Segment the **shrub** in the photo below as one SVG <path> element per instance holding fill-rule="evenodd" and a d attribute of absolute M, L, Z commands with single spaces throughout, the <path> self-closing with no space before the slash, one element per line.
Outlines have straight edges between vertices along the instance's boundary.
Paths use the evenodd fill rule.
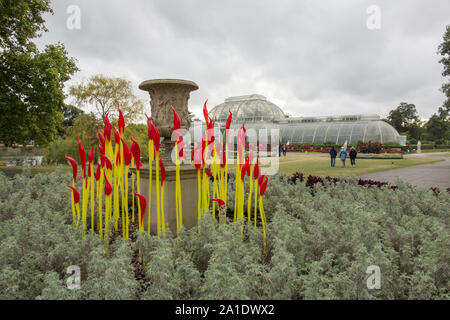
<path fill-rule="evenodd" d="M 89 234 L 83 238 L 81 229 L 72 226 L 70 202 L 70 190 L 64 185 L 70 179 L 70 175 L 54 173 L 48 175 L 39 174 L 31 178 L 25 175 L 16 175 L 13 180 L 0 173 L 0 299 L 33 299 L 42 294 L 42 298 L 69 297 L 73 295 L 62 283 L 67 276 L 66 269 L 71 265 L 77 265 L 81 268 L 82 288 L 95 287 L 94 282 L 110 286 L 103 288 L 101 287 L 91 292 L 78 293 L 77 297 L 102 299 L 107 298 L 124 298 L 127 286 L 123 285 L 127 276 L 120 273 L 120 268 L 129 273 L 131 279 L 135 280 L 126 246 L 117 251 L 117 255 L 103 255 L 104 247 L 97 234 Z M 94 273 L 103 263 L 104 267 L 100 271 Z M 116 286 L 116 292 L 112 291 L 112 286 Z M 64 291 L 65 295 L 58 295 Z M 136 290 L 132 289 L 134 295 Z"/>

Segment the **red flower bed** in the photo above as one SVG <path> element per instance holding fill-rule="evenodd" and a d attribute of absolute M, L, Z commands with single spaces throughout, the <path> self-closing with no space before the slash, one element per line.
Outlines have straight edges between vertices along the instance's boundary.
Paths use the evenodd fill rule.
<path fill-rule="evenodd" d="M 391 153 L 404 153 L 404 151 L 400 149 L 383 149 L 382 148 L 381 153 L 386 153 L 390 154 Z"/>
<path fill-rule="evenodd" d="M 359 144 L 358 145 L 356 148 L 359 152 L 364 153 L 376 153 L 376 154 L 380 153 L 382 148 L 382 144 L 377 142 L 373 142 L 369 140 L 367 143 L 363 143 Z"/>
<path fill-rule="evenodd" d="M 383 148 L 383 143 L 369 141 L 365 143 L 361 143 L 356 146 L 357 153 L 376 153 L 374 154 L 382 153 L 386 153 L 390 154 L 397 153 L 403 153 L 404 151 L 399 148 L 395 148 L 391 149 L 387 148 Z M 287 152 L 311 152 L 330 153 L 331 147 L 320 144 L 313 144 L 315 145 L 307 144 L 291 144 L 287 146 Z M 350 148 L 347 148 L 346 152 L 350 152 Z M 339 148 L 337 145 L 336 149 L 339 150 Z"/>

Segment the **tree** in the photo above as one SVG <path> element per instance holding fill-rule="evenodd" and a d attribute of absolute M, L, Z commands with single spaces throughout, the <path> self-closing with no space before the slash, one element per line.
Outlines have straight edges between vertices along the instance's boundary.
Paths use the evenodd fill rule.
<path fill-rule="evenodd" d="M 143 102 L 134 95 L 131 82 L 121 78 L 113 78 L 100 75 L 93 75 L 88 80 L 70 88 L 70 95 L 75 99 L 75 103 L 86 108 L 91 108 L 98 117 L 102 118 L 108 113 L 111 119 L 117 118 L 118 114 L 117 105 L 119 104 L 124 116 L 126 122 L 132 122 L 138 119 L 142 114 L 144 106 Z"/>
<path fill-rule="evenodd" d="M 77 158 L 78 156 L 78 137 L 79 137 L 88 154 L 93 142 L 96 149 L 99 144 L 98 133 L 99 128 L 103 132 L 104 125 L 103 121 L 98 119 L 94 114 L 90 113 L 88 114 L 80 114 L 74 121 L 73 126 L 68 127 L 63 136 L 58 138 L 45 149 L 45 154 L 44 161 L 49 164 L 66 163 L 65 154 Z M 143 162 L 148 161 L 148 131 L 147 124 L 128 124 L 125 133 L 124 141 L 130 146 L 131 144 L 131 136 L 139 143 L 141 151 L 141 161 Z M 111 133 L 112 142 L 114 148 L 114 135 Z"/>
<path fill-rule="evenodd" d="M 408 132 L 408 134 L 414 132 L 418 132 L 417 127 L 420 127 L 420 120 L 414 104 L 409 104 L 405 102 L 401 102 L 399 106 L 395 109 L 390 111 L 389 115 L 386 120 L 400 133 L 404 133 Z"/>
<path fill-rule="evenodd" d="M 72 105 L 66 105 L 62 112 L 64 120 L 63 121 L 58 127 L 58 134 L 59 136 L 63 136 L 66 131 L 75 124 L 75 121 L 79 116 L 84 114 L 84 111 Z"/>
<path fill-rule="evenodd" d="M 447 25 L 443 38 L 443 42 L 438 47 L 438 52 L 442 57 L 440 61 L 444 68 L 442 74 L 447 81 L 442 85 L 441 89 L 444 93 L 446 97 L 442 107 L 439 108 L 437 113 L 432 115 L 426 125 L 426 130 L 429 138 L 437 143 L 441 142 L 442 143 L 447 142 L 450 138 L 450 121 L 449 117 L 450 111 L 450 81 L 446 77 L 450 76 L 450 25 Z"/>
<path fill-rule="evenodd" d="M 438 49 L 438 53 L 442 56 L 441 60 L 439 62 L 443 64 L 444 69 L 442 73 L 443 76 L 446 77 L 450 76 L 450 25 L 446 25 L 446 31 L 443 37 L 443 42 L 439 45 Z M 450 112 L 450 80 L 446 79 L 448 80 L 442 85 L 441 89 L 446 96 L 446 100 L 443 105 L 446 110 Z"/>
<path fill-rule="evenodd" d="M 43 145 L 53 140 L 57 133 L 57 129 L 63 120 L 62 112 L 65 108 L 63 86 L 77 70 L 75 60 L 69 57 L 63 44 L 47 45 L 43 51 L 39 51 L 32 40 L 41 35 L 41 31 L 46 31 L 42 15 L 47 12 L 52 13 L 48 0 L 1 0 L 0 5 L 0 46 L 0 141 L 9 146 L 15 143 L 26 143 L 32 140 L 39 145 Z"/>
<path fill-rule="evenodd" d="M 450 139 L 450 130 L 449 111 L 441 106 L 438 110 L 438 113 L 433 114 L 428 121 L 426 125 L 427 134 L 431 140 L 437 143 L 444 143 Z"/>
<path fill-rule="evenodd" d="M 40 32 L 46 32 L 47 30 L 44 24 L 45 21 L 42 16 L 46 12 L 54 14 L 50 6 L 50 0 L 1 0 L 0 5 L 1 9 L 0 14 L 0 45 L 2 48 L 27 47 L 35 45 L 29 40 L 40 36 Z"/>
<path fill-rule="evenodd" d="M 78 136 L 80 139 L 88 153 L 93 143 L 95 148 L 99 144 L 98 135 L 98 130 L 103 128 L 103 122 L 95 117 L 93 114 L 80 114 L 74 121 L 73 125 L 66 128 L 63 136 L 58 138 L 45 149 L 45 162 L 50 163 L 66 163 L 65 154 L 68 154 L 76 159 L 78 155 Z"/>
<path fill-rule="evenodd" d="M 64 127 L 69 127 L 73 126 L 75 121 L 80 115 L 84 114 L 84 111 L 72 105 L 67 105 L 63 112 L 64 119 L 63 124 Z"/>
<path fill-rule="evenodd" d="M 411 125 L 410 126 L 408 130 L 408 136 L 416 141 L 422 139 L 422 137 L 425 131 L 425 129 L 422 124 L 423 123 L 417 122 L 419 123 L 414 123 Z"/>

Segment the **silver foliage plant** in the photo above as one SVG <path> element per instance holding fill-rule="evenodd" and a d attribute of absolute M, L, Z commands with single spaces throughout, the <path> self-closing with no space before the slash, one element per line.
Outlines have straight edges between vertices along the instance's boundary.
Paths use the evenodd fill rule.
<path fill-rule="evenodd" d="M 241 225 L 230 223 L 220 225 L 210 217 L 205 217 L 199 227 L 188 230 L 182 228 L 176 238 L 168 231 L 159 238 L 138 232 L 136 242 L 128 243 L 117 238 L 106 251 L 97 234 L 89 233 L 83 239 L 81 230 L 72 226 L 70 205 L 67 201 L 70 190 L 63 187 L 68 178 L 61 173 L 34 176 L 18 175 L 13 179 L 0 174 L 0 299 L 449 299 L 449 269 L 450 253 L 449 218 L 450 196 L 446 191 L 436 194 L 429 190 L 398 182 L 398 189 L 359 186 L 356 180 L 335 183 L 326 181 L 311 188 L 302 183 L 290 184 L 286 176 L 276 176 L 272 178 L 265 195 L 264 203 L 269 224 L 266 253 L 264 253 L 261 229 L 244 224 L 244 232 L 241 237 Z M 71 290 L 67 288 L 67 268 L 70 264 L 80 266 L 81 288 Z M 378 265 L 381 271 L 381 289 L 368 289 L 366 269 L 371 265 Z M 136 277 L 136 251 L 140 247 L 145 263 L 142 269 L 143 278 Z"/>

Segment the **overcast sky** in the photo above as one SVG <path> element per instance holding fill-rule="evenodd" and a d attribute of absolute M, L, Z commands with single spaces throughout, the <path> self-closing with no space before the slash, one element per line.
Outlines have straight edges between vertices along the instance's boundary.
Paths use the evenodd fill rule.
<path fill-rule="evenodd" d="M 68 84 L 75 83 L 99 73 L 109 76 L 126 78 L 131 81 L 137 95 L 145 101 L 149 111 L 149 95 L 137 88 L 143 80 L 158 78 L 175 78 L 191 80 L 199 85 L 199 90 L 192 92 L 189 104 L 191 110 L 200 117 L 203 101 L 208 98 L 208 109 L 223 102 L 227 97 L 255 93 L 262 94 L 293 116 L 314 116 L 356 114 L 378 114 L 384 117 L 402 101 L 415 104 L 421 118 L 429 118 L 442 104 L 445 95 L 439 90 L 444 80 L 437 50 L 445 30 L 445 25 L 450 23 L 450 0 L 424 1 L 366 1 L 230 0 L 52 0 L 54 15 L 46 16 L 48 32 L 39 40 L 40 44 L 62 41 L 71 55 L 77 59 L 80 70 Z M 80 7 L 80 29 L 69 29 L 66 22 L 70 15 L 66 11 L 71 4 Z M 367 7 L 377 5 L 380 10 L 380 29 L 368 29 L 366 20 L 376 18 L 374 11 L 367 13 Z"/>

